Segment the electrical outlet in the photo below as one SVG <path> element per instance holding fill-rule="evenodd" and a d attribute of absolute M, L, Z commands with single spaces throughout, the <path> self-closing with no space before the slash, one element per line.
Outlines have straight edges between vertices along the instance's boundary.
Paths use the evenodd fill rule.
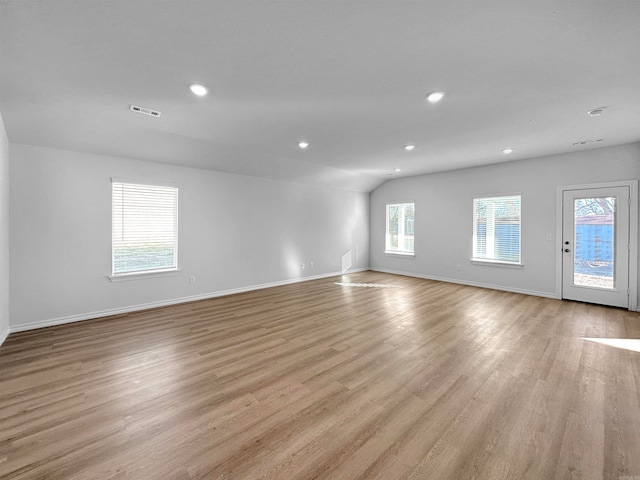
<path fill-rule="evenodd" d="M 189 284 L 195 284 L 196 280 L 196 277 L 194 276 L 190 276 L 189 279 Z"/>
<path fill-rule="evenodd" d="M 548 233 L 547 235 L 546 233 L 546 240 L 548 241 L 552 241 L 552 234 Z"/>
<path fill-rule="evenodd" d="M 312 260 L 309 265 L 311 267 L 309 268 L 314 268 L 314 263 Z"/>
<path fill-rule="evenodd" d="M 301 265 L 301 269 L 304 270 L 305 268 L 305 263 L 302 263 Z"/>

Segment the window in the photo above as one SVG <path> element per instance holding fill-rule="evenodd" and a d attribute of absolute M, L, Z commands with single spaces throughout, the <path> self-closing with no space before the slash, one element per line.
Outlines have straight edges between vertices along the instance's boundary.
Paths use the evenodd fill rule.
<path fill-rule="evenodd" d="M 172 270 L 177 270 L 177 216 L 178 188 L 172 187 L 125 183 L 112 180 L 112 276 L 125 274 L 154 272 Z"/>
<path fill-rule="evenodd" d="M 521 195 L 513 196 L 475 198 L 473 202 L 473 260 L 491 261 L 520 264 L 521 258 L 520 246 L 521 232 Z"/>
<path fill-rule="evenodd" d="M 396 253 L 408 255 L 414 254 L 414 214 L 415 207 L 414 203 L 399 203 L 395 204 L 386 204 L 386 232 L 385 251 L 388 253 Z"/>

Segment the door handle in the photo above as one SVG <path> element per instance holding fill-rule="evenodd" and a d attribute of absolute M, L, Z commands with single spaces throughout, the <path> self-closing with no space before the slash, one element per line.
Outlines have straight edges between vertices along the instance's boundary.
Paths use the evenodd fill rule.
<path fill-rule="evenodd" d="M 570 253 L 570 249 L 566 248 L 565 250 L 564 248 L 564 252 L 568 253 L 569 251 Z"/>

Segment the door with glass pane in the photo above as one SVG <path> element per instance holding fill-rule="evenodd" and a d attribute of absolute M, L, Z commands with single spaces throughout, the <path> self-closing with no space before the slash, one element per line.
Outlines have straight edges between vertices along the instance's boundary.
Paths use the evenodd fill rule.
<path fill-rule="evenodd" d="M 562 297 L 567 299 L 627 308 L 629 304 L 628 288 L 629 270 L 629 201 L 630 193 L 628 187 L 613 187 L 576 190 L 567 190 L 563 192 L 563 233 L 562 244 L 563 266 L 563 288 Z"/>

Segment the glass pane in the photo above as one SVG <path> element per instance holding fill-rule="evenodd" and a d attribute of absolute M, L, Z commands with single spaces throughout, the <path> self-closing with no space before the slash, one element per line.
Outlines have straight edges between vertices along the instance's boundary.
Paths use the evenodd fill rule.
<path fill-rule="evenodd" d="M 387 249 L 391 249 L 398 250 L 398 228 L 399 210 L 398 206 L 390 205 L 388 208 L 389 213 L 388 216 L 388 242 Z"/>
<path fill-rule="evenodd" d="M 410 252 L 414 252 L 414 204 L 406 204 L 404 207 L 404 245 L 403 247 L 405 251 Z"/>
<path fill-rule="evenodd" d="M 578 286 L 614 289 L 615 222 L 616 197 L 598 197 L 596 198 L 582 198 L 574 200 L 574 284 Z"/>

